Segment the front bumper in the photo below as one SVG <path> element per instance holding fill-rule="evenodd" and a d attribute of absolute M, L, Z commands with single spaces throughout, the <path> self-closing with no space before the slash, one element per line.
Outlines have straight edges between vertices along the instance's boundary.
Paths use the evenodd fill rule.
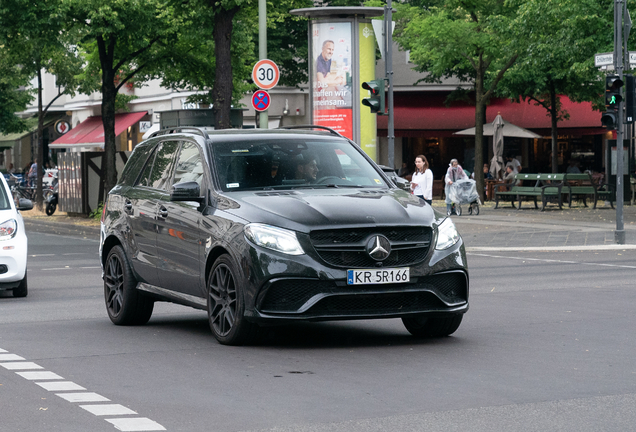
<path fill-rule="evenodd" d="M 275 259 L 272 254 L 252 248 L 251 252 L 260 255 L 259 262 L 267 262 L 265 269 L 283 269 L 279 274 L 259 274 L 264 279 L 254 277 L 259 269 L 254 268 L 251 272 L 251 282 L 257 282 L 256 286 L 252 285 L 249 290 L 255 294 L 247 298 L 246 315 L 248 320 L 259 323 L 292 321 L 296 320 L 309 321 L 387 318 L 426 314 L 444 315 L 465 313 L 468 309 L 469 279 L 464 248 L 461 241 L 447 251 L 431 251 L 423 262 L 410 267 L 411 279 L 409 283 L 402 283 L 371 285 L 347 285 L 346 270 L 326 266 L 318 260 L 313 260 L 311 254 L 293 259 Z"/>
<path fill-rule="evenodd" d="M 24 233 L 18 232 L 15 237 L 9 240 L 0 241 L 0 290 L 7 289 L 14 289 L 24 277 L 26 272 L 27 256 L 27 239 Z"/>

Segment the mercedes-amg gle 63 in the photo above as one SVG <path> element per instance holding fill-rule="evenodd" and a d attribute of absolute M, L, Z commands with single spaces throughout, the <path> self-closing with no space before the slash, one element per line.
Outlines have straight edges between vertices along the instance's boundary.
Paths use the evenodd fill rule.
<path fill-rule="evenodd" d="M 100 247 L 106 306 L 110 319 L 117 325 L 143 325 L 150 319 L 155 301 L 167 301 L 206 310 L 212 332 L 221 344 L 240 345 L 254 340 L 261 326 L 299 321 L 401 318 L 408 332 L 419 337 L 443 337 L 456 332 L 468 307 L 469 280 L 464 244 L 452 221 L 409 192 L 399 189 L 356 144 L 333 131 L 292 129 L 207 131 L 199 128 L 179 128 L 157 132 L 134 148 L 117 185 L 108 194 L 102 218 Z"/>

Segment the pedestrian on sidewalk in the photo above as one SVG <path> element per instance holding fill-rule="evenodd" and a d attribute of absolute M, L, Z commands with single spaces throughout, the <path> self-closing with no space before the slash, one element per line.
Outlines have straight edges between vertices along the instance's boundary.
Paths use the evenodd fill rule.
<path fill-rule="evenodd" d="M 411 189 L 414 195 L 415 195 L 422 199 L 430 205 L 432 204 L 433 174 L 429 167 L 426 157 L 422 155 L 418 155 L 415 159 L 416 171 L 413 173 L 411 181 Z"/>
<path fill-rule="evenodd" d="M 445 201 L 447 206 L 447 215 L 451 215 L 453 211 L 453 202 L 449 199 L 451 185 L 458 180 L 468 178 L 459 164 L 457 159 L 452 159 L 450 162 L 449 167 L 445 176 L 445 195 L 446 197 Z"/>

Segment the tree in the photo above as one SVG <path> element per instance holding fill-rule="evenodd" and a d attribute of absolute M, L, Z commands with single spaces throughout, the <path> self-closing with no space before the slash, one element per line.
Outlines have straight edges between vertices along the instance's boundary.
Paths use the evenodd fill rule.
<path fill-rule="evenodd" d="M 0 132 L 5 134 L 22 132 L 26 129 L 26 125 L 23 119 L 17 116 L 15 113 L 24 111 L 33 98 L 33 93 L 26 89 L 29 83 L 29 78 L 15 62 L 11 60 L 5 48 L 0 46 Z"/>
<path fill-rule="evenodd" d="M 26 0 L 3 0 L 0 12 L 0 27 L 5 48 L 15 65 L 19 65 L 20 73 L 26 76 L 37 78 L 37 94 L 38 114 L 37 145 L 35 161 L 38 167 L 36 182 L 36 207 L 41 211 L 43 206 L 42 185 L 42 169 L 44 165 L 43 140 L 44 118 L 52 104 L 64 94 L 73 95 L 76 89 L 75 76 L 81 68 L 81 62 L 74 47 L 65 36 L 63 19 L 64 5 L 61 1 L 34 2 Z M 43 104 L 42 92 L 43 88 L 42 76 L 43 70 L 55 75 L 58 93 L 45 107 Z"/>
<path fill-rule="evenodd" d="M 559 122 L 570 117 L 562 107 L 559 95 L 564 95 L 574 101 L 589 101 L 601 104 L 599 95 L 603 92 L 603 82 L 600 72 L 595 68 L 592 53 L 601 52 L 607 47 L 612 45 L 612 17 L 607 17 L 598 0 L 525 0 L 516 2 L 519 11 L 512 24 L 515 39 L 527 46 L 527 50 L 506 74 L 499 85 L 499 94 L 519 102 L 533 102 L 546 110 L 551 119 L 552 151 L 552 172 L 557 173 L 557 126 Z"/>
<path fill-rule="evenodd" d="M 169 0 L 65 0 L 68 6 L 67 19 L 68 30 L 76 37 L 85 53 L 86 65 L 81 89 L 83 93 L 89 94 L 98 89 L 102 92 L 102 116 L 105 143 L 103 168 L 105 172 L 104 184 L 106 193 L 115 186 L 117 179 L 116 164 L 115 127 L 116 97 L 121 88 L 134 78 L 136 85 L 157 77 L 163 60 L 171 55 L 182 22 L 174 15 L 174 9 Z"/>
<path fill-rule="evenodd" d="M 445 0 L 447 1 L 424 2 L 420 1 L 398 6 L 397 21 L 395 39 L 402 48 L 410 50 L 410 60 L 416 64 L 415 70 L 428 73 L 424 81 L 439 82 L 441 78 L 456 78 L 473 85 L 475 97 L 475 123 L 476 127 L 475 144 L 475 167 L 483 166 L 483 123 L 485 108 L 507 70 L 514 64 L 518 57 L 519 47 L 513 45 L 510 35 L 510 26 L 516 14 L 516 9 L 502 0 Z M 484 185 L 483 170 L 475 169 L 477 189 L 483 197 Z"/>

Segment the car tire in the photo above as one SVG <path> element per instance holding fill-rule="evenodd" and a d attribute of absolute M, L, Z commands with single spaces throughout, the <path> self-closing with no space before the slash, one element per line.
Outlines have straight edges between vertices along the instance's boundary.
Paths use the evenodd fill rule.
<path fill-rule="evenodd" d="M 424 315 L 412 317 L 406 317 L 402 318 L 403 323 L 406 328 L 412 335 L 417 337 L 436 338 L 448 336 L 454 333 L 459 327 L 462 321 L 463 315 L 461 314 L 456 314 L 456 315 L 441 317 L 428 317 Z"/>
<path fill-rule="evenodd" d="M 13 289 L 12 292 L 13 297 L 20 298 L 26 297 L 28 294 L 28 289 L 27 274 L 25 270 L 25 274 L 18 287 Z"/>
<path fill-rule="evenodd" d="M 207 285 L 208 299 L 207 297 L 208 318 L 211 331 L 219 343 L 226 345 L 243 345 L 251 343 L 257 338 L 259 329 L 258 325 L 249 322 L 244 318 L 245 306 L 244 293 L 241 287 L 245 285 L 242 274 L 238 271 L 236 266 L 229 255 L 221 255 L 214 264 L 210 272 Z"/>
<path fill-rule="evenodd" d="M 137 282 L 123 250 L 121 246 L 117 245 L 112 248 L 107 257 L 104 268 L 104 292 L 106 307 L 110 320 L 117 325 L 142 325 L 148 322 L 152 314 L 154 306 L 154 301 L 141 293 L 136 288 Z"/>

